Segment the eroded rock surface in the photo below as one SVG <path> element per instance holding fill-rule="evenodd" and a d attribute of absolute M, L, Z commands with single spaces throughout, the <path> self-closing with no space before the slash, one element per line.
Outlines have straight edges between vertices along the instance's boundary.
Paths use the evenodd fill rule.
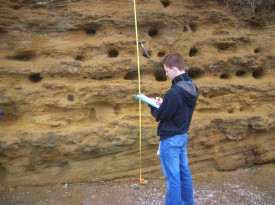
<path fill-rule="evenodd" d="M 139 176 L 139 120 L 138 101 L 133 97 L 138 91 L 138 82 L 133 5 L 133 1 L 89 0 L 63 1 L 59 0 L 29 1 L 6 1 L 0 0 L 0 108 L 3 114 L 0 124 L 0 185 L 38 185 L 56 182 L 101 181 Z M 230 170 L 274 161 L 275 155 L 274 125 L 275 119 L 274 104 L 275 100 L 274 65 L 274 7 L 273 3 L 252 7 L 245 5 L 224 4 L 224 1 L 155 0 L 137 1 L 137 14 L 139 38 L 144 40 L 151 58 L 147 59 L 139 46 L 141 77 L 141 92 L 151 96 L 158 96 L 170 87 L 170 82 L 162 71 L 160 62 L 164 56 L 173 51 L 177 51 L 183 55 L 189 68 L 189 74 L 198 86 L 200 94 L 190 130 L 189 152 L 191 168 L 194 174 L 215 170 Z M 158 144 L 156 133 L 157 124 L 151 116 L 148 107 L 142 103 L 142 173 L 148 178 L 158 178 L 162 176 L 156 151 Z"/>

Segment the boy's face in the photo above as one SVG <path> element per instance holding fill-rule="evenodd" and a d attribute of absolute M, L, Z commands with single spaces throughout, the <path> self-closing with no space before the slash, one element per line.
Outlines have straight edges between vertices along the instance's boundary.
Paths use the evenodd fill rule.
<path fill-rule="evenodd" d="M 176 75 L 177 73 L 174 67 L 172 68 L 170 68 L 164 64 L 164 69 L 167 77 L 170 77 L 168 78 L 173 79 Z"/>

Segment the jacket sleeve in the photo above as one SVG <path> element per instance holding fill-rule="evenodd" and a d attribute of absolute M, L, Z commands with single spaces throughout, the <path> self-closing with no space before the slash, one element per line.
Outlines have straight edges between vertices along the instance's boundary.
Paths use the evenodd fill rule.
<path fill-rule="evenodd" d="M 177 95 L 173 89 L 170 89 L 166 94 L 160 107 L 159 108 L 155 108 L 151 106 L 150 105 L 151 111 L 151 113 L 155 118 L 157 122 L 161 121 L 165 121 L 169 119 L 177 112 L 179 104 L 179 102 L 176 95 Z"/>

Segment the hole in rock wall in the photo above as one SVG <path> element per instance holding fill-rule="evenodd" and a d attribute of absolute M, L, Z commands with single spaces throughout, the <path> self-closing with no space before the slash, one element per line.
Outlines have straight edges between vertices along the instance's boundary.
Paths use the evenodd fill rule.
<path fill-rule="evenodd" d="M 7 32 L 4 28 L 0 28 L 0 35 L 2 33 L 6 33 Z M 5 57 L 8 59 L 10 57 Z"/>
<path fill-rule="evenodd" d="M 229 46 L 224 44 L 219 44 L 221 45 L 217 45 L 218 51 L 223 52 L 223 51 L 227 51 L 229 48 Z"/>
<path fill-rule="evenodd" d="M 240 107 L 239 110 L 241 112 L 245 111 L 250 110 L 250 107 L 248 106 L 243 106 L 245 107 Z"/>
<path fill-rule="evenodd" d="M 167 79 L 166 74 L 163 68 L 158 68 L 160 69 L 156 69 L 154 73 L 154 74 L 156 81 L 166 81 Z"/>
<path fill-rule="evenodd" d="M 234 109 L 233 108 L 229 108 L 228 110 L 227 108 L 227 113 L 234 113 Z"/>
<path fill-rule="evenodd" d="M 160 57 L 164 57 L 166 53 L 163 51 L 159 51 L 161 52 L 158 52 L 157 56 Z"/>
<path fill-rule="evenodd" d="M 201 70 L 196 68 L 189 68 L 191 69 L 187 69 L 189 70 L 187 71 L 189 76 L 191 79 L 195 79 L 200 77 L 205 73 Z"/>
<path fill-rule="evenodd" d="M 42 78 L 40 73 L 32 73 L 31 75 L 30 73 L 29 79 L 30 81 L 36 83 L 36 82 L 40 82 L 43 78 Z"/>
<path fill-rule="evenodd" d="M 75 58 L 75 60 L 80 61 L 84 61 L 85 57 L 84 59 L 84 56 L 80 55 L 77 55 Z"/>
<path fill-rule="evenodd" d="M 86 30 L 86 34 L 91 35 L 95 35 L 96 33 L 96 29 L 92 28 L 87 28 Z"/>
<path fill-rule="evenodd" d="M 0 180 L 2 183 L 5 179 L 6 170 L 5 166 L 1 163 L 0 164 Z M 0 157 L 2 157 L 1 154 Z"/>
<path fill-rule="evenodd" d="M 5 171 L 6 170 L 5 166 L 1 163 L 0 164 L 0 173 Z"/>
<path fill-rule="evenodd" d="M 68 101 L 74 101 L 74 96 L 70 94 L 67 96 Z"/>
<path fill-rule="evenodd" d="M 19 5 L 14 5 L 12 8 L 15 10 L 17 10 L 21 8 Z"/>
<path fill-rule="evenodd" d="M 113 73 L 111 72 L 105 71 L 107 72 L 99 73 L 93 73 L 91 76 L 92 79 L 97 80 L 101 80 L 113 78 Z"/>
<path fill-rule="evenodd" d="M 34 58 L 35 58 L 36 54 L 34 51 L 24 51 L 20 52 L 14 55 L 15 56 L 9 56 L 5 58 L 10 59 L 21 61 L 29 61 Z"/>
<path fill-rule="evenodd" d="M 150 37 L 155 37 L 158 33 L 158 29 L 154 28 L 150 28 L 152 29 L 149 29 L 148 34 Z"/>
<path fill-rule="evenodd" d="M 182 32 L 183 30 L 183 32 L 187 32 L 188 31 L 188 27 L 187 26 L 183 26 Z"/>
<path fill-rule="evenodd" d="M 246 73 L 246 71 L 244 70 L 240 70 L 236 72 L 236 76 L 241 77 L 245 75 Z"/>
<path fill-rule="evenodd" d="M 89 119 L 92 121 L 96 121 L 96 112 L 94 108 L 92 108 L 89 113 Z"/>
<path fill-rule="evenodd" d="M 65 159 L 64 159 L 60 162 L 61 166 L 68 165 L 69 163 L 69 161 Z"/>
<path fill-rule="evenodd" d="M 263 70 L 259 69 L 254 71 L 253 70 L 252 76 L 253 78 L 258 79 L 262 77 L 264 73 Z"/>
<path fill-rule="evenodd" d="M 94 23 L 92 23 L 85 26 L 85 31 L 87 35 L 95 35 L 97 31 L 98 25 Z"/>
<path fill-rule="evenodd" d="M 219 42 L 215 43 L 215 47 L 217 48 L 219 52 L 224 52 L 230 50 L 235 50 L 237 47 L 235 42 L 227 41 L 221 41 L 223 42 Z"/>
<path fill-rule="evenodd" d="M 224 73 L 220 75 L 220 79 L 229 79 L 230 77 L 231 76 L 227 73 Z"/>
<path fill-rule="evenodd" d="M 112 49 L 108 51 L 108 55 L 110 58 L 114 58 L 118 56 L 119 54 L 119 53 L 116 49 Z"/>
<path fill-rule="evenodd" d="M 137 71 L 129 71 L 124 77 L 125 80 L 137 80 L 138 79 L 138 75 Z"/>
<path fill-rule="evenodd" d="M 255 50 L 254 48 L 254 53 L 260 53 L 261 51 L 261 49 L 260 48 L 256 48 Z"/>
<path fill-rule="evenodd" d="M 192 24 L 189 24 L 190 29 L 193 33 L 194 32 L 197 30 L 197 26 L 195 24 L 191 23 Z"/>
<path fill-rule="evenodd" d="M 114 107 L 114 113 L 115 115 L 119 115 L 120 111 L 121 113 L 121 108 L 119 104 L 116 104 Z"/>
<path fill-rule="evenodd" d="M 192 57 L 196 56 L 198 51 L 197 48 L 193 47 L 189 50 L 189 56 Z"/>
<path fill-rule="evenodd" d="M 170 5 L 171 1 L 169 0 L 162 0 L 160 1 L 165 9 L 167 7 Z"/>

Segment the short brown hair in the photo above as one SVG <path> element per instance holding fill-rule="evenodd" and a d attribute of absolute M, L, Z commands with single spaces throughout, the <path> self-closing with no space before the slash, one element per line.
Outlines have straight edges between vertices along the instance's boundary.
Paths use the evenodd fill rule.
<path fill-rule="evenodd" d="M 176 67 L 180 70 L 185 70 L 185 64 L 182 56 L 178 53 L 172 53 L 168 55 L 167 55 L 162 62 L 162 65 L 165 65 L 169 67 L 169 68 Z"/>

